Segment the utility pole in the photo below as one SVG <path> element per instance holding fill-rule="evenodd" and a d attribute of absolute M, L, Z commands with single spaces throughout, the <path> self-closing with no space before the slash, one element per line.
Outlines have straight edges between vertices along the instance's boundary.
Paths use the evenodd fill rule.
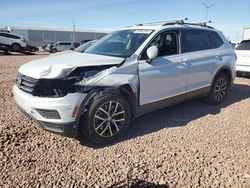
<path fill-rule="evenodd" d="M 206 9 L 206 16 L 205 20 L 207 23 L 208 19 L 208 15 L 209 11 L 210 8 L 216 6 L 212 4 L 211 5 L 205 4 L 207 3 L 202 3 L 202 4 Z"/>
<path fill-rule="evenodd" d="M 75 42 L 75 30 L 76 26 L 74 20 L 73 21 L 73 31 L 72 42 Z"/>

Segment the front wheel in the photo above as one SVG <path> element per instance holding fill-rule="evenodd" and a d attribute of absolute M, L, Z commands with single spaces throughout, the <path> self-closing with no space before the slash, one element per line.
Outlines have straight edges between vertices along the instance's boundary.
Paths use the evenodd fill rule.
<path fill-rule="evenodd" d="M 20 50 L 21 48 L 20 44 L 15 43 L 11 45 L 11 48 L 15 50 Z"/>
<path fill-rule="evenodd" d="M 207 97 L 207 101 L 212 104 L 218 104 L 222 103 L 226 96 L 230 85 L 229 80 L 226 74 L 222 73 L 220 73 L 215 79 L 212 85 L 209 93 Z"/>
<path fill-rule="evenodd" d="M 88 141 L 96 145 L 103 145 L 108 144 L 113 142 L 122 136 L 126 131 L 128 127 L 130 120 L 130 107 L 126 99 L 119 95 L 106 95 L 96 100 L 94 100 L 86 114 L 85 119 L 84 125 L 81 125 L 82 129 L 81 129 L 86 137 Z"/>

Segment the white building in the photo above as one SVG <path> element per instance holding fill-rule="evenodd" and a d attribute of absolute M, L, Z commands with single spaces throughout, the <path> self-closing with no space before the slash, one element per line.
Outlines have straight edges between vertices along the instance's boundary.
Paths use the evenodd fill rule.
<path fill-rule="evenodd" d="M 41 45 L 45 43 L 55 42 L 60 41 L 73 41 L 73 37 L 75 39 L 74 42 L 79 42 L 83 40 L 90 40 L 99 39 L 101 38 L 110 32 L 111 31 L 97 30 L 77 30 L 74 32 L 70 29 L 49 28 L 43 28 L 23 27 L 17 27 L 11 26 L 11 32 L 15 34 L 23 36 L 26 40 L 35 45 Z M 75 37 L 72 36 L 76 35 L 75 36 Z"/>
<path fill-rule="evenodd" d="M 245 40 L 250 39 L 250 28 L 246 28 L 244 29 L 243 40 Z"/>

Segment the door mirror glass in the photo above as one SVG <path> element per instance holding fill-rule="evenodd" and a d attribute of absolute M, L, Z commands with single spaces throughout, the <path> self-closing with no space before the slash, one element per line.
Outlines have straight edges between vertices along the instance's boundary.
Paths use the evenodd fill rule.
<path fill-rule="evenodd" d="M 149 47 L 147 50 L 147 55 L 150 61 L 151 60 L 152 60 L 157 57 L 158 53 L 158 47 L 154 45 L 154 46 Z"/>

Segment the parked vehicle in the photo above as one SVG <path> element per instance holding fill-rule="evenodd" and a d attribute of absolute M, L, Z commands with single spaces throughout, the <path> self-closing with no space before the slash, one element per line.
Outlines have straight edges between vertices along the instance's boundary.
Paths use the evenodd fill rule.
<path fill-rule="evenodd" d="M 35 52 L 40 50 L 39 49 L 38 47 L 33 45 L 27 44 L 26 49 L 25 47 L 25 51 Z"/>
<path fill-rule="evenodd" d="M 47 44 L 45 47 L 44 45 L 44 50 L 48 52 L 50 52 L 52 48 L 55 43 L 51 43 Z"/>
<path fill-rule="evenodd" d="M 250 73 L 250 40 L 244 40 L 236 47 L 235 51 L 237 55 L 236 69 L 237 73 L 238 74 L 243 74 Z"/>
<path fill-rule="evenodd" d="M 97 40 L 92 40 L 94 41 L 89 41 L 81 45 L 74 50 L 78 52 L 83 52 L 89 47 L 94 44 Z"/>
<path fill-rule="evenodd" d="M 56 133 L 68 136 L 84 135 L 86 140 L 95 144 L 105 144 L 116 141 L 127 130 L 130 121 L 143 114 L 196 97 L 205 97 L 211 104 L 219 104 L 224 101 L 230 85 L 235 77 L 235 65 L 236 55 L 227 40 L 221 32 L 203 23 L 199 24 L 187 23 L 182 20 L 171 22 L 160 22 L 156 24 L 142 24 L 112 32 L 85 50 L 84 53 L 74 52 L 39 59 L 23 65 L 19 69 L 16 84 L 13 88 L 14 97 L 17 104 L 24 113 L 36 120 L 43 129 Z"/>
<path fill-rule="evenodd" d="M 20 50 L 21 48 L 25 48 L 27 45 L 25 40 L 26 39 L 20 36 L 4 32 L 0 32 L 0 45 L 4 45 L 14 50 Z"/>
<path fill-rule="evenodd" d="M 73 50 L 77 47 L 75 46 L 79 46 L 79 43 L 65 42 L 58 42 L 54 43 L 52 46 L 51 44 L 50 51 L 52 53 L 60 52 L 62 51 L 69 50 Z"/>
<path fill-rule="evenodd" d="M 94 41 L 94 39 L 87 39 L 89 40 L 84 40 L 80 41 L 80 45 L 81 45 L 90 41 Z"/>

